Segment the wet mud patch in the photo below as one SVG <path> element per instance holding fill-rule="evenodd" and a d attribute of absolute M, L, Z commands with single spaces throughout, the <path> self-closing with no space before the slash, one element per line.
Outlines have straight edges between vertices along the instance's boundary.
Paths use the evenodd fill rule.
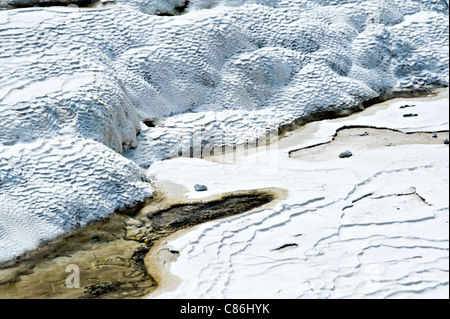
<path fill-rule="evenodd" d="M 204 222 L 244 213 L 267 204 L 276 198 L 275 193 L 268 190 L 251 191 L 228 193 L 214 199 L 172 203 L 163 196 L 157 196 L 143 208 L 127 212 L 117 213 L 109 219 L 86 227 L 68 236 L 45 245 L 38 251 L 12 265 L 0 267 L 0 299 L 46 298 L 99 299 L 124 298 L 140 298 L 154 291 L 159 284 L 148 272 L 145 257 L 156 242 L 182 229 L 186 229 Z M 76 265 L 79 269 L 79 288 L 66 288 L 66 281 L 71 272 L 66 272 L 67 265 Z M 177 256 L 178 252 L 170 251 L 170 256 Z"/>
<path fill-rule="evenodd" d="M 289 152 L 289 157 L 310 161 L 325 161 L 336 158 L 348 150 L 354 155 L 365 150 L 386 147 L 390 147 L 403 145 L 420 144 L 445 144 L 445 140 L 449 139 L 449 131 L 429 132 L 409 132 L 405 133 L 398 130 L 387 128 L 382 128 L 366 126 L 344 126 L 337 131 L 331 141 L 299 149 L 293 150 Z"/>

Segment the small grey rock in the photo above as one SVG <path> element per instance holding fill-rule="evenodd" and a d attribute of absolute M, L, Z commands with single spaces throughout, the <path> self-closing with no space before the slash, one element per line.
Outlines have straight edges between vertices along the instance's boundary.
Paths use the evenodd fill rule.
<path fill-rule="evenodd" d="M 208 190 L 207 186 L 199 184 L 195 184 L 195 186 L 194 187 L 197 192 L 206 191 Z"/>
<path fill-rule="evenodd" d="M 339 155 L 339 158 L 347 158 L 352 156 L 353 155 L 351 151 L 347 150 L 343 152 Z"/>
<path fill-rule="evenodd" d="M 432 136 L 433 138 L 437 138 L 439 136 L 437 134 L 433 134 Z"/>
<path fill-rule="evenodd" d="M 402 116 L 406 118 L 411 117 L 416 117 L 419 115 L 417 114 L 405 114 Z"/>
<path fill-rule="evenodd" d="M 450 140 L 446 139 L 444 140 L 444 144 L 449 145 L 449 141 Z"/>

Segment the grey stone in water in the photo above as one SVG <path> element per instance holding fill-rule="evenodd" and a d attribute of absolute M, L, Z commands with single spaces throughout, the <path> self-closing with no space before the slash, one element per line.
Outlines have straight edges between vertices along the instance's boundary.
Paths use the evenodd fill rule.
<path fill-rule="evenodd" d="M 352 156 L 353 155 L 351 151 L 347 150 L 343 152 L 338 156 L 341 158 L 347 158 Z"/>
<path fill-rule="evenodd" d="M 419 115 L 417 114 L 404 114 L 403 117 L 416 117 Z"/>
<path fill-rule="evenodd" d="M 445 139 L 444 144 L 449 145 L 449 140 L 447 139 Z"/>
<path fill-rule="evenodd" d="M 208 190 L 207 186 L 199 184 L 195 184 L 195 186 L 194 187 L 197 192 L 203 191 L 207 191 Z"/>

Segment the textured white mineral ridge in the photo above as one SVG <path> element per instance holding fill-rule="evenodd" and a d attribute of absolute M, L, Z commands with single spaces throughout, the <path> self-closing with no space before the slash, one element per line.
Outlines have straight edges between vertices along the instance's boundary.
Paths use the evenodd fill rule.
<path fill-rule="evenodd" d="M 185 1 L 167 1 L 121 0 L 109 5 L 86 8 L 68 7 L 36 7 L 13 9 L 9 0 L 0 0 L 0 263 L 7 262 L 51 239 L 151 197 L 154 192 L 143 169 L 165 158 L 188 153 L 199 145 L 211 146 L 251 141 L 265 134 L 267 128 L 277 128 L 319 115 L 346 113 L 375 98 L 447 86 L 449 81 L 448 25 L 449 1 L 402 0 L 364 1 L 307 0 L 287 1 L 283 0 L 223 1 L 192 0 L 181 15 L 178 9 Z M 176 16 L 159 16 L 162 12 Z"/>

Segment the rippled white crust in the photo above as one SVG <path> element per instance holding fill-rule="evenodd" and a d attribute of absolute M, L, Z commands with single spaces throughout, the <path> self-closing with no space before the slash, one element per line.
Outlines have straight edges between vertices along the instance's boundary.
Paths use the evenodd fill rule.
<path fill-rule="evenodd" d="M 238 143 L 261 136 L 267 127 L 278 127 L 326 111 L 341 111 L 375 97 L 392 93 L 448 85 L 448 1 L 259 1 L 224 1 L 215 6 L 207 1 L 193 1 L 186 14 L 174 17 L 160 17 L 126 2 L 100 9 L 54 8 L 35 8 L 0 11 L 0 143 L 2 158 L 9 151 L 28 153 L 30 145 L 40 140 L 51 141 L 61 138 L 78 146 L 67 146 L 83 162 L 87 154 L 79 151 L 82 141 L 93 147 L 89 153 L 99 159 L 113 156 L 101 144 L 122 154 L 144 168 L 157 160 L 176 154 L 190 144 L 193 134 L 196 144 Z M 38 217 L 33 223 L 45 225 L 52 216 L 44 206 L 25 203 L 46 203 L 47 207 L 63 206 L 70 193 L 82 198 L 89 197 L 75 176 L 82 173 L 70 167 L 54 171 L 45 178 L 37 173 L 47 187 L 35 186 L 22 191 L 23 184 L 0 169 L 1 182 L 11 186 L 0 188 L 0 196 L 16 198 L 1 203 L 0 222 L 7 228 L 15 211 Z M 127 205 L 153 193 L 148 185 L 138 194 L 134 182 L 123 182 L 120 188 L 99 188 L 98 197 L 111 204 L 109 211 L 123 204 L 117 198 L 119 191 L 129 195 Z M 136 181 L 142 173 L 137 169 L 127 170 L 132 164 L 122 156 L 114 154 L 115 164 L 103 171 L 121 181 L 131 174 Z M 65 212 L 69 215 L 79 212 L 86 221 L 105 216 L 99 205 L 75 204 Z M 1 249 L 0 260 L 7 260 L 18 252 L 32 248 L 25 237 L 20 239 L 14 249 Z M 59 196 L 53 194 L 58 178 L 69 173 L 74 188 L 58 188 Z M 37 150 L 28 164 L 21 160 L 15 166 L 38 167 L 42 161 Z M 56 162 L 63 156 L 57 146 L 44 153 Z M 140 123 L 148 118 L 160 124 L 155 128 L 145 128 Z M 67 226 L 65 219 L 57 219 L 56 228 L 62 232 Z M 40 233 L 32 238 L 49 239 L 55 232 Z M 0 238 L 7 243 L 10 231 L 1 229 Z M 156 7 L 172 4 L 178 6 L 178 1 L 158 2 Z M 85 182 L 95 185 L 95 179 L 87 175 Z M 82 171 L 98 168 L 91 162 Z"/>
<path fill-rule="evenodd" d="M 153 190 L 139 167 L 104 145 L 87 139 L 61 135 L 53 138 L 41 138 L 29 143 L 18 143 L 12 146 L 0 146 L 1 155 L 0 160 L 0 245 L 1 249 L 0 262 L 5 262 L 25 251 L 36 248 L 43 242 L 96 220 L 109 216 L 114 210 L 131 208 L 135 204 L 152 196 Z"/>
<path fill-rule="evenodd" d="M 146 168 L 156 159 L 175 155 L 191 139 L 198 143 L 241 143 L 262 135 L 267 127 L 278 127 L 325 111 L 342 111 L 373 98 L 399 92 L 448 84 L 448 10 L 442 1 L 433 6 L 429 3 L 359 1 L 330 3 L 322 1 L 321 5 L 312 1 L 276 4 L 272 1 L 270 6 L 254 4 L 232 7 L 218 7 L 208 10 L 195 11 L 175 18 L 156 20 L 153 29 L 158 36 L 156 41 L 124 53 L 118 71 L 127 89 L 140 117 L 151 119 L 163 119 L 161 126 L 143 130 L 138 139 L 138 147 L 125 155 Z M 187 114 L 179 114 L 189 110 L 193 110 Z"/>
<path fill-rule="evenodd" d="M 437 130 L 449 130 L 448 94 L 443 100 L 396 101 L 387 108 L 377 106 L 360 115 L 338 121 L 324 121 L 317 126 L 312 137 L 301 140 L 299 145 L 260 150 L 238 160 L 234 165 L 219 164 L 197 159 L 177 159 L 155 163 L 148 171 L 149 176 L 162 180 L 180 184 L 187 188 L 189 199 L 240 189 L 279 187 L 288 191 L 288 196 L 275 206 L 228 219 L 204 224 L 193 230 L 165 240 L 161 250 L 178 251 L 177 258 L 167 269 L 182 282 L 176 287 L 169 285 L 170 277 L 163 278 L 161 291 L 151 296 L 161 298 L 342 298 L 448 298 L 449 274 L 449 178 L 448 145 L 406 145 L 366 149 L 355 152 L 350 159 L 339 159 L 339 152 L 322 161 L 308 161 L 287 156 L 290 150 L 328 141 L 338 128 L 348 125 L 369 125 L 394 128 L 405 132 Z M 405 119 L 399 106 L 412 103 L 422 119 Z M 194 181 L 208 185 L 208 191 L 202 194 L 196 193 L 193 188 Z"/>

